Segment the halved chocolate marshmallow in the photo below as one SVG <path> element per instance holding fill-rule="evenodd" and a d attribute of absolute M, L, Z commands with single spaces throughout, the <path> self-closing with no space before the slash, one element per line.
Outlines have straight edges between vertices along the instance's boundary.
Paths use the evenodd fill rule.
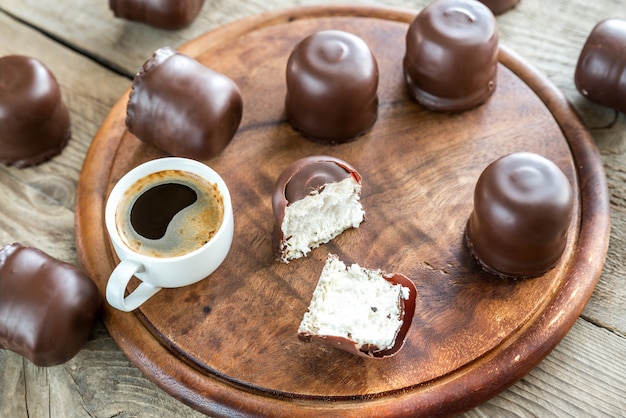
<path fill-rule="evenodd" d="M 274 245 L 277 258 L 281 261 L 287 263 L 292 260 L 307 255 L 312 249 L 333 239 L 349 228 L 357 228 L 364 219 L 365 213 L 360 202 L 361 186 L 361 176 L 351 165 L 340 159 L 328 156 L 311 156 L 297 160 L 286 168 L 278 178 L 274 188 L 272 204 L 275 218 Z"/>

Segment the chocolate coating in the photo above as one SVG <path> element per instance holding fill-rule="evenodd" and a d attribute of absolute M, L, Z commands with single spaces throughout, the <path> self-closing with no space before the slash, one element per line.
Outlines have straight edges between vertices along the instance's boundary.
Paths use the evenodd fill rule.
<path fill-rule="evenodd" d="M 204 160 L 217 156 L 231 141 L 239 126 L 242 117 L 243 103 L 239 88 L 231 79 L 204 66 L 194 59 L 166 47 L 157 50 L 144 65 L 140 73 L 135 76 L 127 107 L 126 124 L 130 132 L 136 135 L 140 140 L 153 145 L 175 156 Z"/>
<path fill-rule="evenodd" d="M 340 181 L 351 176 L 360 184 L 362 178 L 353 166 L 342 160 L 334 157 L 322 155 L 316 155 L 302 158 L 293 162 L 282 172 L 276 181 L 272 196 L 272 206 L 275 219 L 275 225 L 273 238 L 275 251 L 280 259 L 280 244 L 284 239 L 281 227 L 287 205 L 303 198 L 327 184 Z"/>
<path fill-rule="evenodd" d="M 101 300 L 98 289 L 92 280 L 74 266 L 57 260 L 37 249 L 26 247 L 16 243 L 0 248 L 0 347 L 8 349 L 19 354 L 38 366 L 51 366 L 63 363 L 71 359 L 84 345 L 100 312 Z"/>
<path fill-rule="evenodd" d="M 515 7 L 521 0 L 478 0 L 487 6 L 491 10 L 494 15 L 498 15 L 502 14 Z"/>
<path fill-rule="evenodd" d="M 437 0 L 426 7 L 418 14 L 409 27 L 406 36 L 406 52 L 403 62 L 405 80 L 409 93 L 419 103 L 430 110 L 457 112 L 471 109 L 485 102 L 495 90 L 496 84 L 498 57 L 498 33 L 494 15 L 486 6 L 476 0 Z"/>
<path fill-rule="evenodd" d="M 56 79 L 49 69 L 40 61 L 34 58 L 18 55 L 0 57 L 0 162 L 21 168 L 38 164 L 47 160 L 60 153 L 68 142 L 71 132 L 69 113 L 62 100 L 60 89 Z"/>
<path fill-rule="evenodd" d="M 597 24 L 588 37 L 579 57 L 575 73 L 575 85 L 582 95 L 591 101 L 604 106 L 617 109 L 626 114 L 626 19 L 606 19 Z"/>
<path fill-rule="evenodd" d="M 285 197 L 289 203 L 291 203 L 304 198 L 312 192 L 321 188 L 326 184 L 340 181 L 346 178 L 350 177 L 350 172 L 340 165 L 333 161 L 316 161 L 315 163 L 307 164 L 303 166 L 291 176 L 286 185 L 284 191 Z"/>
<path fill-rule="evenodd" d="M 154 27 L 169 30 L 173 30 L 182 28 L 190 24 L 198 15 L 205 0 L 109 0 L 109 6 L 116 17 L 123 18 L 129 20 L 141 22 Z"/>
<path fill-rule="evenodd" d="M 521 152 L 508 155 L 491 163 L 480 176 L 474 192 L 474 208 L 466 227 L 466 242 L 470 251 L 485 270 L 502 277 L 522 278 L 540 276 L 556 265 L 564 250 L 573 209 L 573 195 L 572 188 L 565 174 L 551 161 L 535 153 Z"/>
<path fill-rule="evenodd" d="M 366 43 L 358 36 L 342 31 L 328 30 L 315 33 L 301 40 L 292 51 L 289 57 L 286 69 L 287 92 L 285 101 L 287 116 L 292 126 L 306 138 L 319 143 L 341 143 L 353 140 L 370 129 L 377 116 L 378 104 L 377 92 L 379 72 L 376 60 Z"/>

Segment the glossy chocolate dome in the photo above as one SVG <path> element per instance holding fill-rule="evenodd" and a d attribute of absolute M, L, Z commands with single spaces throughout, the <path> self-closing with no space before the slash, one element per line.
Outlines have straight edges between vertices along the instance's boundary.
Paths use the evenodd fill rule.
<path fill-rule="evenodd" d="M 521 152 L 508 155 L 493 162 L 481 174 L 475 188 L 474 197 L 474 208 L 467 224 L 466 239 L 470 251 L 484 269 L 499 276 L 519 278 L 539 276 L 555 266 L 562 254 L 567 242 L 567 236 L 573 209 L 573 193 L 572 188 L 565 174 L 551 161 L 535 153 Z"/>
<path fill-rule="evenodd" d="M 476 0 L 438 0 L 426 7 L 419 13 L 409 27 L 406 37 L 406 52 L 403 63 L 405 79 L 409 92 L 420 104 L 431 110 L 454 112 L 468 110 L 485 102 L 495 90 L 498 59 L 498 34 L 494 15 L 486 6 Z"/>
<path fill-rule="evenodd" d="M 377 62 L 366 43 L 357 36 L 343 31 L 329 30 L 315 33 L 302 40 L 292 51 L 289 57 L 286 70 L 287 93 L 285 103 L 287 116 L 292 126 L 306 138 L 321 143 L 339 143 L 353 140 L 370 129 L 377 116 L 378 104 L 377 88 L 379 75 Z"/>
<path fill-rule="evenodd" d="M 51 158 L 62 151 L 70 137 L 71 129 L 69 113 L 62 100 L 60 88 L 52 72 L 40 61 L 34 58 L 18 55 L 0 57 L 0 162 L 22 168 L 38 164 Z"/>
<path fill-rule="evenodd" d="M 582 95 L 594 102 L 607 107 L 614 108 L 626 113 L 626 19 L 607 19 L 598 23 L 591 32 L 580 54 L 575 73 L 575 85 Z"/>

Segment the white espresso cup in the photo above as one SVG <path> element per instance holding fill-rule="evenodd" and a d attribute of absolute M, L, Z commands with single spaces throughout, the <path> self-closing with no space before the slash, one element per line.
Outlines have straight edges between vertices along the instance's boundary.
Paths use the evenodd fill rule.
<path fill-rule="evenodd" d="M 233 240 L 234 226 L 232 204 L 228 189 L 222 178 L 213 170 L 203 163 L 185 158 L 169 157 L 154 160 L 141 164 L 124 175 L 113 188 L 107 200 L 105 211 L 105 221 L 107 230 L 114 249 L 120 261 L 109 277 L 106 290 L 106 298 L 110 305 L 120 310 L 128 312 L 137 308 L 163 288 L 173 288 L 193 284 L 207 277 L 219 267 L 227 256 Z M 122 237 L 125 233 L 118 215 L 120 205 L 128 200 L 128 194 L 136 193 L 135 188 L 145 179 L 162 174 L 176 172 L 191 173 L 192 176 L 199 177 L 212 187 L 216 196 L 221 195 L 223 206 L 223 214 L 221 222 L 211 237 L 197 248 L 181 254 L 163 256 L 157 248 L 150 253 L 142 252 L 136 248 L 131 248 L 128 237 Z M 133 276 L 141 281 L 137 288 L 125 297 L 126 288 Z M 197 201 L 189 206 L 201 204 Z M 149 188 L 137 194 L 144 194 Z"/>

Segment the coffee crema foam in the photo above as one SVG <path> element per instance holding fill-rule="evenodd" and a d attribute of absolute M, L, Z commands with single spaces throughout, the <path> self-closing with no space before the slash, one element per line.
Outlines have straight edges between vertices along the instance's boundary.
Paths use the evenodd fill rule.
<path fill-rule="evenodd" d="M 134 252 L 153 257 L 163 258 L 180 256 L 197 250 L 209 241 L 216 233 L 222 224 L 224 213 L 223 197 L 216 185 L 193 173 L 180 170 L 165 170 L 150 174 L 138 180 L 126 190 L 117 207 L 115 217 L 117 230 L 125 244 Z"/>

